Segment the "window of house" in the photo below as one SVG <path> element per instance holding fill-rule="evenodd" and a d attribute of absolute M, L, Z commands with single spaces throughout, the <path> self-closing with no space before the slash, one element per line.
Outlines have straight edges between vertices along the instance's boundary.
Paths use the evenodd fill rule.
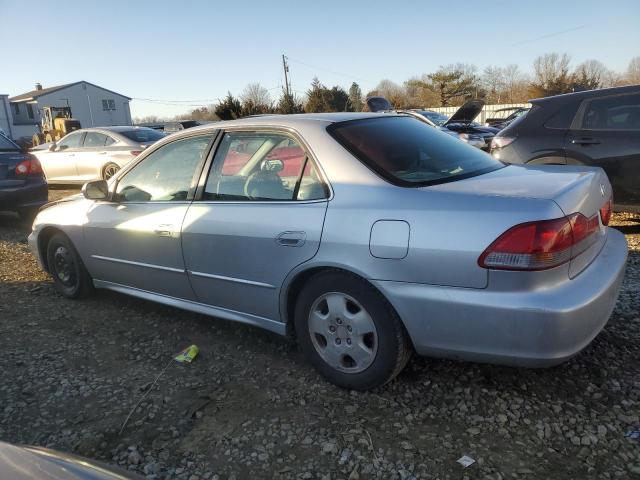
<path fill-rule="evenodd" d="M 165 145 L 153 152 L 127 173 L 123 177 L 118 183 L 116 192 L 120 201 L 127 202 L 180 201 L 186 200 L 196 171 L 206 151 L 210 141 L 210 136 L 198 136 L 176 141 Z"/>
<path fill-rule="evenodd" d="M 34 119 L 34 113 L 32 104 L 26 103 L 28 118 L 30 119 Z"/>
<path fill-rule="evenodd" d="M 14 114 L 17 115 L 21 114 L 20 113 L 19 103 L 18 105 L 18 103 L 13 103 L 14 110 Z"/>
<path fill-rule="evenodd" d="M 102 107 L 103 111 L 116 110 L 115 104 L 115 100 L 111 99 L 103 99 L 102 102 Z"/>
<path fill-rule="evenodd" d="M 273 201 L 316 200 L 328 197 L 326 189 L 315 166 L 299 143 L 288 135 L 277 133 L 250 133 L 233 132 L 225 134 L 218 149 L 205 188 L 203 200 L 236 201 Z"/>

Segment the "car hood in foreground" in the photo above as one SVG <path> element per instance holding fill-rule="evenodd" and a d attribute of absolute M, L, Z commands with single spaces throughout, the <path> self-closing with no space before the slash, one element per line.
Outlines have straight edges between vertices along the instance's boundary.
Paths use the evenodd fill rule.
<path fill-rule="evenodd" d="M 18 446 L 0 442 L 0 479 L 23 480 L 134 480 L 143 478 L 129 472 L 95 461 L 69 454 L 39 447 L 27 446 Z"/>
<path fill-rule="evenodd" d="M 479 99 L 474 99 L 468 101 L 459 108 L 449 119 L 444 125 L 448 125 L 454 123 L 471 123 L 479 114 L 484 106 L 485 102 Z"/>

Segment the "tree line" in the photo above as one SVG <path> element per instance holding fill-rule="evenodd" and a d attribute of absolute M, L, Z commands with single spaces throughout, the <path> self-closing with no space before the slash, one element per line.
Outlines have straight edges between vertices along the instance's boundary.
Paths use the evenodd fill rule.
<path fill-rule="evenodd" d="M 475 65 L 460 63 L 441 66 L 434 72 L 411 78 L 400 84 L 387 79 L 382 79 L 374 89 L 363 94 L 360 86 L 354 81 L 347 91 L 341 86 L 326 87 L 316 76 L 303 97 L 283 90 L 277 99 L 273 98 L 268 90 L 257 83 L 248 84 L 237 98 L 230 92 L 216 104 L 197 108 L 185 114 L 177 116 L 175 120 L 188 119 L 204 121 L 217 120 L 228 120 L 253 115 L 284 113 L 362 111 L 366 109 L 365 101 L 368 96 L 384 96 L 397 108 L 420 108 L 459 105 L 471 98 L 482 98 L 489 104 L 512 103 L 524 103 L 530 99 L 585 90 L 624 85 L 640 84 L 640 56 L 632 58 L 625 72 L 614 72 L 597 60 L 588 60 L 572 68 L 569 54 L 548 53 L 535 58 L 530 73 L 524 72 L 515 64 L 504 66 L 488 66 L 480 73 Z M 136 119 L 136 123 L 160 121 L 155 115 Z"/>

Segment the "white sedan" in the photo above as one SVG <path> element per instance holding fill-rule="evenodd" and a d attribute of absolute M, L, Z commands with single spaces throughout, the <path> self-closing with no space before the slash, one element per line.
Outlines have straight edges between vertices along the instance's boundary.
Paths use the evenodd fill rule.
<path fill-rule="evenodd" d="M 59 141 L 45 144 L 30 151 L 41 162 L 48 184 L 83 184 L 88 181 L 100 179 L 107 180 L 150 145 L 165 136 L 163 132 L 144 127 L 120 126 L 89 128 L 75 131 L 67 135 Z"/>

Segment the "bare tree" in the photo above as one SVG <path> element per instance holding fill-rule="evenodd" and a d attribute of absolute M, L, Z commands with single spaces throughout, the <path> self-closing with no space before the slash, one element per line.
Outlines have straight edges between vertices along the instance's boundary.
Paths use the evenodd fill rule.
<path fill-rule="evenodd" d="M 407 108 L 408 105 L 406 92 L 403 87 L 388 79 L 382 79 L 375 88 L 377 95 L 385 97 L 396 108 Z"/>
<path fill-rule="evenodd" d="M 625 78 L 626 83 L 633 85 L 640 84 L 640 56 L 635 56 L 637 57 L 632 58 L 628 66 Z"/>
<path fill-rule="evenodd" d="M 242 104 L 242 114 L 247 115 L 262 114 L 270 112 L 272 109 L 272 100 L 268 90 L 260 85 L 259 83 L 250 83 L 245 88 L 240 96 L 240 100 Z"/>
<path fill-rule="evenodd" d="M 574 73 L 574 76 L 586 80 L 588 84 L 591 88 L 598 88 L 612 86 L 614 75 L 603 63 L 597 60 L 591 59 L 584 62 L 577 66 Z"/>
<path fill-rule="evenodd" d="M 572 79 L 569 72 L 570 56 L 567 54 L 559 54 L 554 52 L 545 54 L 536 58 L 533 63 L 534 77 L 531 87 L 533 96 L 546 96 L 566 93 L 572 91 Z"/>
<path fill-rule="evenodd" d="M 506 87 L 505 70 L 497 66 L 487 66 L 484 70 L 480 80 L 480 83 L 486 93 L 486 99 L 488 103 L 499 103 L 505 100 Z"/>

